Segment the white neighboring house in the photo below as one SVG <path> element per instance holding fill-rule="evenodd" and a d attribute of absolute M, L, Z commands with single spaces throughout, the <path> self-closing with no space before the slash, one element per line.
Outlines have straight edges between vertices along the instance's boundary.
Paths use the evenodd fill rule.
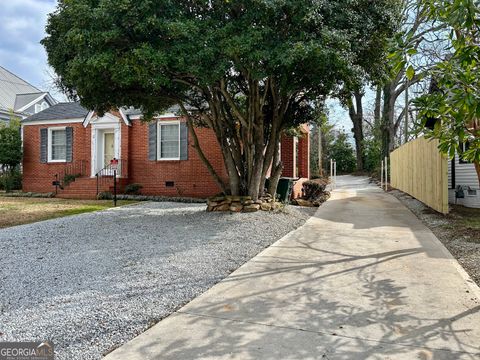
<path fill-rule="evenodd" d="M 9 121 L 13 113 L 14 116 L 22 119 L 46 109 L 58 102 L 47 92 L 44 92 L 20 78 L 1 66 L 0 67 L 0 121 Z"/>
<path fill-rule="evenodd" d="M 480 189 L 478 177 L 473 163 L 468 162 L 461 160 L 458 152 L 453 160 L 452 158 L 449 168 L 448 176 L 449 190 L 449 203 L 463 205 L 467 207 L 471 207 L 480 208 Z M 463 197 L 457 199 L 458 187 L 462 188 Z"/>

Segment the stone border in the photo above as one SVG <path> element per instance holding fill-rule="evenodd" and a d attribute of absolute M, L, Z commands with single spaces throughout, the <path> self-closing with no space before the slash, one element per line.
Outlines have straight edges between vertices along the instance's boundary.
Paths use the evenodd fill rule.
<path fill-rule="evenodd" d="M 8 193 L 0 193 L 0 196 L 7 197 L 16 197 L 35 198 L 51 198 L 55 197 L 55 193 L 54 192 L 46 193 L 23 192 L 12 192 Z"/>
<path fill-rule="evenodd" d="M 180 197 L 154 196 L 142 195 L 117 194 L 117 200 L 129 200 L 144 201 L 165 202 L 169 202 L 192 203 L 206 203 L 208 200 L 200 198 Z M 112 197 L 113 199 L 113 194 Z"/>
<path fill-rule="evenodd" d="M 242 196 L 220 195 L 212 197 L 207 200 L 207 211 L 219 211 L 242 212 L 255 212 L 260 210 L 265 211 L 270 211 L 279 209 L 283 207 L 283 204 L 274 200 L 270 194 L 267 194 L 254 202 L 250 196 Z"/>

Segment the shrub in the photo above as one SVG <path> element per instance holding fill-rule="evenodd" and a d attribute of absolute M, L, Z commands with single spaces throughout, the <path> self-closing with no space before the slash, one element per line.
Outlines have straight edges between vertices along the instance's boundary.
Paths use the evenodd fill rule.
<path fill-rule="evenodd" d="M 7 172 L 4 173 L 0 175 L 0 190 L 4 190 L 7 192 L 9 192 L 13 190 L 21 190 L 22 188 L 22 176 L 21 172 L 17 169 L 15 169 L 15 170 Z"/>
<path fill-rule="evenodd" d="M 310 181 L 305 181 L 302 186 L 303 188 L 303 198 L 309 200 L 314 200 L 318 198 L 323 194 L 325 193 L 326 183 L 321 183 L 316 181 L 308 180 Z"/>
<path fill-rule="evenodd" d="M 126 194 L 137 195 L 141 192 L 139 191 L 144 187 L 140 184 L 136 183 L 131 183 L 133 184 L 129 184 L 125 187 L 125 191 L 124 191 Z"/>
<path fill-rule="evenodd" d="M 76 178 L 81 176 L 81 174 L 75 174 L 77 175 L 71 174 L 66 174 L 63 179 L 63 183 L 66 187 L 67 186 L 72 182 L 75 181 Z"/>
<path fill-rule="evenodd" d="M 113 194 L 110 192 L 108 191 L 104 191 L 106 192 L 101 192 L 97 195 L 97 199 L 100 200 L 112 200 L 113 198 Z"/>

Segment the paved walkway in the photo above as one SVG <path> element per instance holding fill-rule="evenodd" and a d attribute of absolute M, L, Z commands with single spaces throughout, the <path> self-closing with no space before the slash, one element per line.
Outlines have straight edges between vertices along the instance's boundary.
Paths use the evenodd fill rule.
<path fill-rule="evenodd" d="M 339 176 L 337 189 L 330 200 L 302 227 L 277 242 L 208 291 L 146 332 L 107 356 L 107 360 L 160 359 L 343 359 L 414 359 L 429 360 L 480 359 L 480 291 L 436 238 L 418 219 L 395 198 L 370 185 L 365 178 Z"/>

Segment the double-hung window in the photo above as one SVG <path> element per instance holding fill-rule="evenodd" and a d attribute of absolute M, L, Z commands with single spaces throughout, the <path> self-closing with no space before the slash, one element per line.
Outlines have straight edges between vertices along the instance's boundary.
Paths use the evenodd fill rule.
<path fill-rule="evenodd" d="M 49 148 L 48 151 L 48 162 L 66 162 L 66 151 L 67 147 L 66 140 L 66 128 L 49 128 L 48 139 Z"/>
<path fill-rule="evenodd" d="M 157 135 L 158 143 L 158 160 L 180 160 L 180 123 L 177 121 L 159 121 L 158 124 L 158 137 Z"/>

